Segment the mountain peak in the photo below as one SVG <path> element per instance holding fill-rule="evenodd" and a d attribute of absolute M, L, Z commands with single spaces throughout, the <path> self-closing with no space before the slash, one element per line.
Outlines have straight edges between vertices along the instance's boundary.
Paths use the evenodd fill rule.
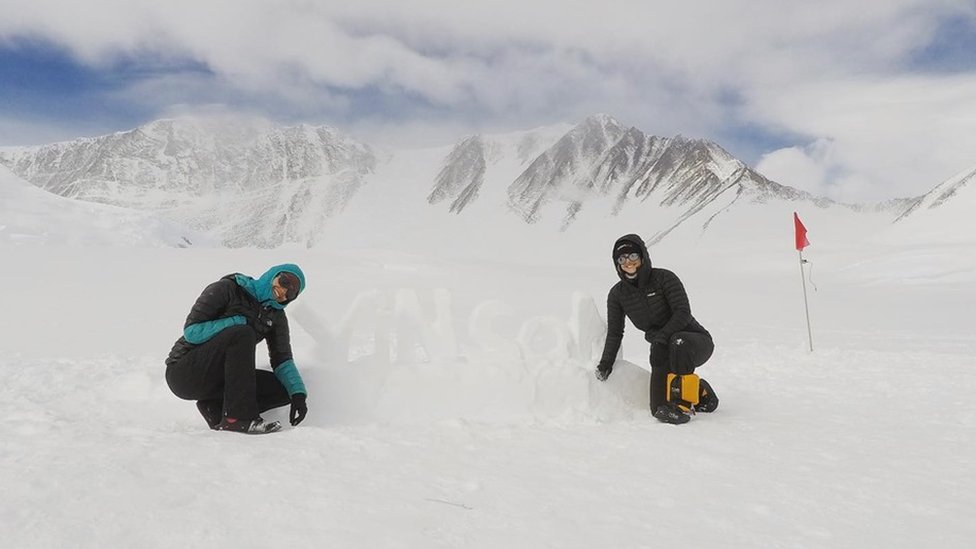
<path fill-rule="evenodd" d="M 621 127 L 621 124 L 611 115 L 603 113 L 597 113 L 586 117 L 580 125 L 600 127 Z"/>
<path fill-rule="evenodd" d="M 527 222 L 539 221 L 548 205 L 562 205 L 564 209 L 562 224 L 566 228 L 592 198 L 607 197 L 612 199 L 612 215 L 619 213 L 626 203 L 634 200 L 641 202 L 654 198 L 660 205 L 700 208 L 733 186 L 746 193 L 796 196 L 752 171 L 715 143 L 702 139 L 690 139 L 680 135 L 670 138 L 647 135 L 635 127 L 625 128 L 613 117 L 602 113 L 589 117 L 576 126 L 533 162 L 528 167 L 509 188 L 509 207 Z"/>
<path fill-rule="evenodd" d="M 605 114 L 596 114 L 585 119 L 571 130 L 566 137 L 577 139 L 592 146 L 599 146 L 600 143 L 606 143 L 618 140 L 626 130 L 617 120 L 610 116 Z"/>
<path fill-rule="evenodd" d="M 376 159 L 370 147 L 345 136 L 328 126 L 302 125 L 283 127 L 255 118 L 220 116 L 189 116 L 153 121 L 132 130 L 99 137 L 0 153 L 0 163 L 34 185 L 58 195 L 93 202 L 152 211 L 166 211 L 191 227 L 206 230 L 219 228 L 227 245 L 275 246 L 284 242 L 311 242 L 327 219 L 337 214 L 376 168 Z"/>

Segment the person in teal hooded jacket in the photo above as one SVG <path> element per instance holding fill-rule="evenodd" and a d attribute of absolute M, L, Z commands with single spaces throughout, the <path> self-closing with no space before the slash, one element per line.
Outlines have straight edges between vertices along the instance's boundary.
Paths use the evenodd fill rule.
<path fill-rule="evenodd" d="M 260 414 L 265 411 L 290 404 L 289 420 L 292 425 L 298 425 L 307 415 L 307 391 L 293 359 L 285 307 L 297 298 L 305 289 L 305 275 L 296 264 L 283 264 L 271 268 L 257 279 L 238 273 L 227 275 L 206 287 L 194 304 L 185 322 L 182 336 L 175 343 L 166 361 L 166 382 L 175 395 L 186 400 L 195 400 L 198 409 L 211 429 L 256 434 L 268 433 L 280 430 L 280 422 L 265 422 Z M 255 346 L 266 339 L 272 371 L 256 369 Z"/>

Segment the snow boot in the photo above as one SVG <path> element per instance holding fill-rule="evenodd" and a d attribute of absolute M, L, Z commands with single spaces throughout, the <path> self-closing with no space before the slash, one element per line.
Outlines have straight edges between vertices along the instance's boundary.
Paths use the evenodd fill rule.
<path fill-rule="evenodd" d="M 701 378 L 699 389 L 699 402 L 695 407 L 695 411 L 698 412 L 710 413 L 716 410 L 719 403 L 719 399 L 708 382 Z"/>
<path fill-rule="evenodd" d="M 218 426 L 217 424 L 216 430 L 239 432 L 247 434 L 268 434 L 281 430 L 281 425 L 279 421 L 265 422 L 261 417 L 251 420 L 236 419 L 225 416 Z"/>
<path fill-rule="evenodd" d="M 216 430 L 221 421 L 222 409 L 222 402 L 215 400 L 200 400 L 196 402 L 196 404 L 198 410 L 207 423 L 210 429 Z"/>
<path fill-rule="evenodd" d="M 666 402 L 658 407 L 656 411 L 654 411 L 653 416 L 661 422 L 678 425 L 686 423 L 690 420 L 690 416 L 686 413 L 674 402 Z"/>

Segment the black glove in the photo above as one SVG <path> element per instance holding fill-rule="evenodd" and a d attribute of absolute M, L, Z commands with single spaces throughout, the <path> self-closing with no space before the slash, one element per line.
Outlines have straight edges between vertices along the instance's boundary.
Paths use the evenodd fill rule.
<path fill-rule="evenodd" d="M 307 395 L 303 393 L 297 393 L 291 397 L 291 404 L 289 416 L 291 425 L 296 426 L 304 419 L 307 413 L 307 406 L 306 401 Z"/>
<path fill-rule="evenodd" d="M 595 374 L 598 380 L 605 381 L 609 377 L 612 372 L 613 367 L 612 364 L 608 365 L 600 364 L 597 368 Z"/>
<path fill-rule="evenodd" d="M 669 345 L 655 342 L 651 344 L 650 355 L 650 363 L 652 368 L 661 368 L 670 371 L 670 356 Z"/>

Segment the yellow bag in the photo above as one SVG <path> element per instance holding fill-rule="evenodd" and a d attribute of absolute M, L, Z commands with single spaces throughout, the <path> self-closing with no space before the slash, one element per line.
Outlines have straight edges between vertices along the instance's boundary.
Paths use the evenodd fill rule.
<path fill-rule="evenodd" d="M 690 412 L 699 401 L 700 379 L 696 374 L 691 374 L 681 375 L 669 373 L 667 379 L 667 401 L 676 403 L 680 408 L 686 412 Z"/>

